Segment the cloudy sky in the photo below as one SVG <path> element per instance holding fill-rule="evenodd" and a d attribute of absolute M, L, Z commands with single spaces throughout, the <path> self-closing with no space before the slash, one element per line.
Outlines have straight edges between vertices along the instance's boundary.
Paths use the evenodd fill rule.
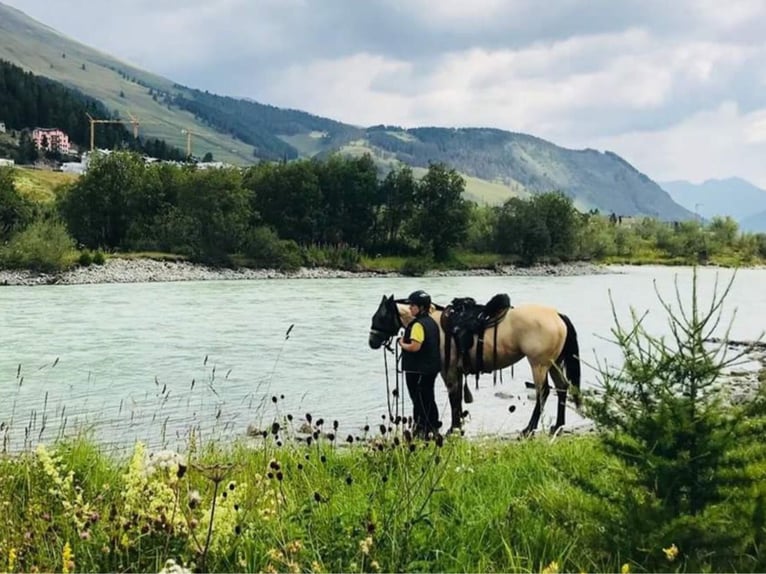
<path fill-rule="evenodd" d="M 566 147 L 614 150 L 655 180 L 686 179 L 697 182 L 709 178 L 739 176 L 766 187 L 766 0 L 108 0 L 0 0 L 84 43 L 183 84 L 225 95 L 239 96 L 282 107 L 292 107 L 353 124 L 368 125 L 383 123 L 405 126 L 490 126 L 537 135 Z"/>

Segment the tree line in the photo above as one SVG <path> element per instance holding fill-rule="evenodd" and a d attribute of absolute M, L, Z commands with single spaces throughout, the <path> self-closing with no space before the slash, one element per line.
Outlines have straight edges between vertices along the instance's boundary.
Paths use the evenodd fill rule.
<path fill-rule="evenodd" d="M 458 172 L 442 164 L 431 164 L 419 179 L 407 165 L 381 175 L 372 158 L 335 155 L 327 159 L 260 164 L 247 168 L 206 169 L 162 163 L 147 165 L 139 155 L 127 151 L 95 156 L 87 173 L 58 193 L 56 203 L 45 210 L 32 206 L 13 189 L 13 177 L 1 177 L 0 233 L 7 239 L 39 218 L 58 219 L 81 248 L 114 251 L 155 251 L 179 254 L 202 262 L 229 263 L 239 256 L 255 266 L 293 267 L 318 261 L 307 254 L 329 246 L 343 254 L 339 260 L 318 262 L 353 268 L 362 257 L 399 256 L 409 259 L 414 270 L 459 263 L 460 253 L 495 254 L 501 260 L 528 265 L 541 261 L 602 260 L 700 262 L 722 257 L 741 262 L 766 257 L 766 235 L 742 234 L 731 218 L 670 223 L 648 218 L 622 223 L 596 212 L 582 213 L 575 209 L 570 197 L 560 193 L 546 193 L 524 198 L 511 198 L 500 206 L 481 206 L 464 199 L 465 182 Z"/>

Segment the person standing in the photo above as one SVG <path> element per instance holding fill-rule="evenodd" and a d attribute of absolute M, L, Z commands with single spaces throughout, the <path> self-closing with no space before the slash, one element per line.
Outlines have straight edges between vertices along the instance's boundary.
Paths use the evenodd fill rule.
<path fill-rule="evenodd" d="M 409 305 L 414 320 L 406 327 L 404 335 L 398 342 L 402 350 L 402 369 L 405 373 L 405 378 L 409 395 L 413 403 L 414 430 L 416 435 L 426 437 L 429 433 L 436 435 L 440 426 L 438 410 L 435 400 L 435 379 L 441 369 L 440 341 L 439 326 L 430 316 L 431 298 L 425 291 L 419 290 L 410 294 L 406 301 Z"/>

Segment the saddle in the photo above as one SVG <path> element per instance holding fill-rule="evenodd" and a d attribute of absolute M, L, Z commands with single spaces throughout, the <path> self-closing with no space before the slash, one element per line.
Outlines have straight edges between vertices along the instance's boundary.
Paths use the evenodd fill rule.
<path fill-rule="evenodd" d="M 497 341 L 497 325 L 502 321 L 511 305 L 509 296 L 504 293 L 494 295 L 486 304 L 479 304 L 471 297 L 455 298 L 443 311 L 440 322 L 442 328 L 447 336 L 445 342 L 445 363 L 449 364 L 452 342 L 454 341 L 457 352 L 462 359 L 464 373 L 475 373 L 478 381 L 478 377 L 481 372 L 492 372 L 496 363 Z M 491 368 L 485 369 L 483 358 L 483 345 L 485 332 L 494 326 L 493 360 Z M 476 339 L 475 365 L 470 358 L 470 352 Z"/>

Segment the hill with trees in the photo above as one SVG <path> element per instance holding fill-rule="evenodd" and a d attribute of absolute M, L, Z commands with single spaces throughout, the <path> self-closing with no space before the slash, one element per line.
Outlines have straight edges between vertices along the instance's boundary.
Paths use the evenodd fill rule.
<path fill-rule="evenodd" d="M 416 128 L 407 130 L 383 125 L 364 128 L 294 110 L 286 110 L 248 100 L 231 98 L 189 88 L 135 67 L 83 45 L 34 20 L 19 11 L 0 3 L 0 56 L 28 70 L 76 88 L 103 103 L 105 108 L 126 118 L 130 112 L 139 117 L 141 131 L 183 148 L 186 143 L 185 131 L 192 134 L 196 155 L 211 153 L 217 159 L 242 166 L 262 160 L 285 160 L 328 156 L 336 152 L 359 156 L 370 153 L 382 177 L 390 169 L 409 164 L 420 177 L 431 162 L 443 162 L 456 169 L 466 180 L 466 196 L 484 203 L 499 205 L 513 196 L 527 196 L 549 191 L 559 191 L 571 198 L 579 209 L 626 215 L 649 215 L 668 220 L 690 219 L 694 214 L 676 204 L 657 184 L 614 153 L 565 149 L 534 136 L 493 129 Z"/>

